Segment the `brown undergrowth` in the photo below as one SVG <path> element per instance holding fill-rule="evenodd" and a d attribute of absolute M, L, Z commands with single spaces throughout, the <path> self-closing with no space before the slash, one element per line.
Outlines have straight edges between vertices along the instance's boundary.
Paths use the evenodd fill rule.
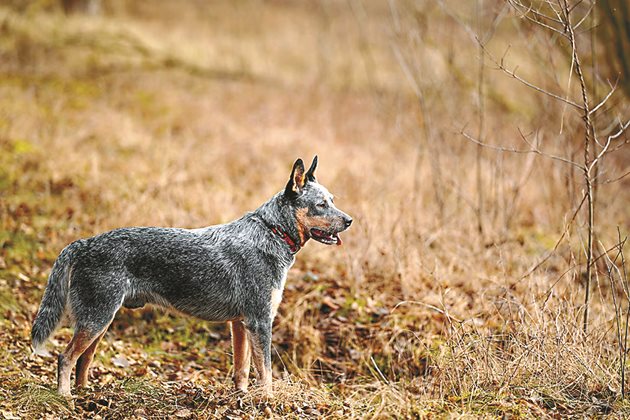
<path fill-rule="evenodd" d="M 283 2 L 219 2 L 211 7 L 192 2 L 109 2 L 101 16 L 63 15 L 52 1 L 0 7 L 0 390 L 0 414 L 7 418 L 107 417 L 248 418 L 273 416 L 346 418 L 443 416 L 540 417 L 628 415 L 629 405 L 620 398 L 619 357 L 614 328 L 613 292 L 600 265 L 593 295 L 590 334 L 581 333 L 584 220 L 571 218 L 582 194 L 578 174 L 541 156 L 484 151 L 482 168 L 483 232 L 479 233 L 475 208 L 479 186 L 471 175 L 477 150 L 457 132 L 475 124 L 475 76 L 469 67 L 477 51 L 460 25 L 435 4 L 405 10 L 419 30 L 401 38 L 406 20 L 395 23 L 386 2 L 315 3 Z M 267 401 L 255 393 L 240 396 L 231 389 L 229 330 L 225 327 L 151 309 L 120 312 L 98 350 L 90 390 L 79 392 L 73 407 L 54 395 L 55 357 L 30 355 L 29 329 L 55 256 L 70 241 L 120 226 L 143 225 L 195 227 L 228 221 L 254 208 L 283 187 L 294 159 L 320 155 L 319 179 L 335 193 L 337 205 L 356 219 L 341 248 L 308 243 L 291 272 L 273 331 L 275 398 Z M 550 153 L 574 153 L 580 134 L 576 119 L 495 71 L 488 69 L 486 120 L 488 142 L 521 146 L 518 128 L 535 131 Z M 508 43 L 524 74 L 537 79 L 537 58 L 555 53 L 559 74 L 570 65 L 558 50 L 531 41 L 520 24 L 508 16 L 487 48 L 500 52 Z M 628 234 L 628 178 L 599 187 L 598 239 L 608 248 L 617 243 L 616 227 Z M 421 110 L 395 52 L 417 58 L 428 108 Z M 607 161 L 607 180 L 628 168 L 628 154 L 624 151 Z M 64 327 L 52 339 L 51 353 L 60 352 L 72 333 Z M 614 99 L 611 108 L 628 115 L 628 101 Z M 420 133 L 430 120 L 430 138 Z"/>

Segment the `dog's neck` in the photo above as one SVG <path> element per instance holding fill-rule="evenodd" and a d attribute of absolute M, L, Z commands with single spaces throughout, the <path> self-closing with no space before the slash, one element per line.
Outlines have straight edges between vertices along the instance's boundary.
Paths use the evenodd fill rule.
<path fill-rule="evenodd" d="M 288 245 L 291 252 L 293 254 L 297 253 L 301 248 L 300 244 L 295 242 L 289 235 L 280 228 L 278 227 L 270 227 L 271 231 L 285 241 L 286 244 Z"/>
<path fill-rule="evenodd" d="M 254 213 L 269 230 L 284 241 L 288 246 L 291 254 L 297 253 L 304 245 L 308 238 L 303 239 L 299 232 L 295 215 L 292 211 L 290 206 L 283 202 L 284 199 L 282 191 L 273 197 L 256 210 Z"/>

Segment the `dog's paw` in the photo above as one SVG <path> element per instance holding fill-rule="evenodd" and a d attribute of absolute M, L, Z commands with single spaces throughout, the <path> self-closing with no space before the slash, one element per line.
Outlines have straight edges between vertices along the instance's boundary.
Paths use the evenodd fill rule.
<path fill-rule="evenodd" d="M 273 399 L 273 390 L 271 384 L 267 384 L 263 386 L 262 393 L 263 397 L 268 400 Z"/>
<path fill-rule="evenodd" d="M 240 379 L 242 380 L 235 380 L 234 385 L 236 391 L 240 393 L 246 394 L 248 391 L 248 382 L 245 378 L 245 380 Z"/>
<path fill-rule="evenodd" d="M 71 393 L 69 390 L 59 390 L 58 393 L 66 402 L 71 410 L 75 410 L 75 398 Z"/>
<path fill-rule="evenodd" d="M 72 395 L 69 389 L 58 389 L 57 393 L 62 397 L 68 399 L 68 398 L 72 398 Z"/>

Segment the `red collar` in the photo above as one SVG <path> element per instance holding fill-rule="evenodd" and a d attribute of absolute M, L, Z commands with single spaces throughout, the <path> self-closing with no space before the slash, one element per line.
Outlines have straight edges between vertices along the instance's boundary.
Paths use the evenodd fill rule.
<path fill-rule="evenodd" d="M 279 228 L 277 227 L 271 227 L 271 231 L 285 241 L 289 247 L 292 254 L 294 254 L 298 252 L 301 248 L 301 246 L 294 241 L 288 234 Z"/>

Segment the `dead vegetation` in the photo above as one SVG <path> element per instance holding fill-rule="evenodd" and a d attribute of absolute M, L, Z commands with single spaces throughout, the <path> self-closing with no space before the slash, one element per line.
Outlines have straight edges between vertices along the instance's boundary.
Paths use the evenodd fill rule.
<path fill-rule="evenodd" d="M 598 175 L 589 332 L 583 333 L 587 220 L 581 210 L 584 185 L 579 170 L 536 153 L 507 152 L 535 148 L 548 154 L 578 161 L 583 155 L 584 123 L 566 105 L 531 90 L 512 76 L 522 77 L 551 92 L 579 99 L 579 85 L 570 80 L 571 60 L 566 44 L 539 30 L 501 2 L 294 2 L 219 2 L 210 6 L 195 2 L 107 2 L 101 16 L 64 15 L 54 2 L 32 1 L 0 6 L 0 390 L 0 413 L 5 417 L 193 417 L 368 417 L 467 416 L 502 417 L 627 416 L 630 408 L 621 395 L 620 360 L 626 361 L 620 344 L 629 300 L 617 246 L 630 229 L 627 133 L 618 136 Z M 29 330 L 54 258 L 67 242 L 120 226 L 149 225 L 195 227 L 228 221 L 255 207 L 282 187 L 293 159 L 320 154 L 320 177 L 355 220 L 340 249 L 310 243 L 297 257 L 273 331 L 276 398 L 265 403 L 255 394 L 241 397 L 232 391 L 227 328 L 152 310 L 121 312 L 105 337 L 95 360 L 93 389 L 79 394 L 73 409 L 53 393 L 55 358 L 30 355 Z M 616 91 L 592 123 L 599 134 L 613 135 L 630 114 L 628 98 Z M 583 63 L 586 83 L 595 88 L 594 104 L 605 98 L 610 84 L 592 75 L 589 58 Z M 486 64 L 479 68 L 480 49 L 470 28 L 493 32 L 484 44 Z M 55 355 L 69 339 L 69 329 L 57 332 L 50 350 Z M 487 145 L 482 152 L 462 132 Z M 476 15 L 477 27 L 465 20 Z"/>

